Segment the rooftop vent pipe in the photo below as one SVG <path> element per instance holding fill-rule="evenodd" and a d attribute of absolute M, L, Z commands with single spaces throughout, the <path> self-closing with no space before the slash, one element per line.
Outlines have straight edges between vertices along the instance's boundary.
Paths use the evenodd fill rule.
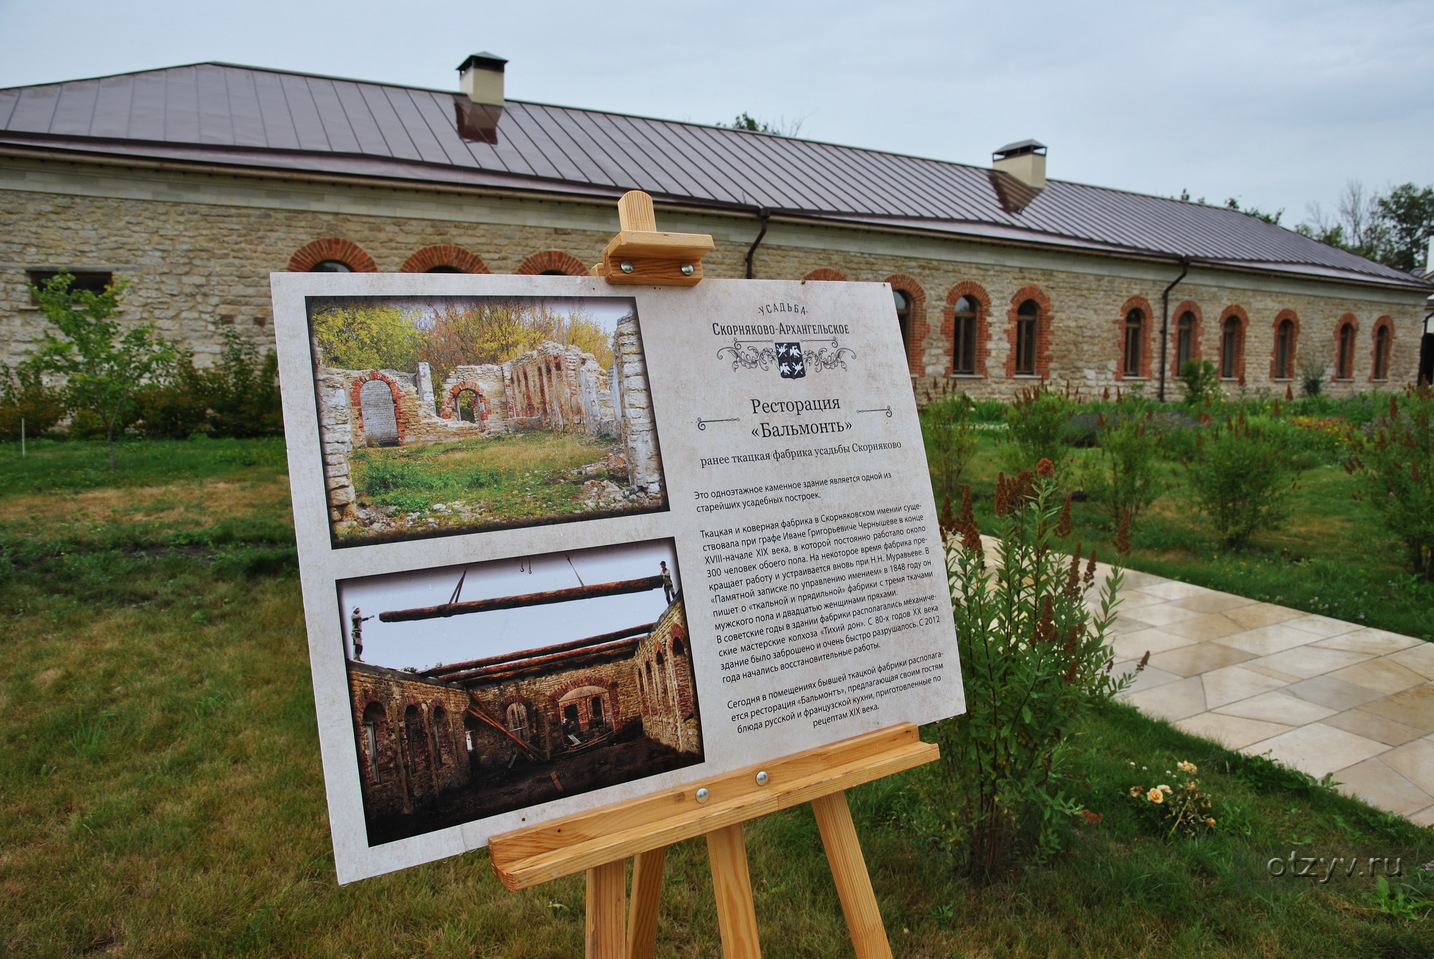
<path fill-rule="evenodd" d="M 1011 176 L 1023 184 L 1036 191 L 1044 189 L 1046 182 L 1046 146 L 1031 138 L 1004 146 L 993 153 L 993 169 Z"/>
<path fill-rule="evenodd" d="M 457 68 L 460 74 L 460 95 L 456 100 L 456 121 L 459 134 L 466 140 L 491 144 L 498 143 L 498 124 L 501 119 L 505 103 L 504 78 L 505 59 L 485 52 L 471 55 Z"/>

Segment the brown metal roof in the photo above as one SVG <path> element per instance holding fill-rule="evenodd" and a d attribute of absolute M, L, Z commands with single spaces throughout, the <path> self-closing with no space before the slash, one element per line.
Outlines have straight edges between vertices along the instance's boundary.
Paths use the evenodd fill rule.
<path fill-rule="evenodd" d="M 508 100 L 493 144 L 463 139 L 457 128 L 461 94 L 214 63 L 204 63 L 144 72 L 0 90 L 0 144 L 143 159 L 605 197 L 640 188 L 661 202 L 744 210 L 986 239 L 1175 258 L 1278 272 L 1415 287 L 1429 285 L 1409 275 L 1233 210 L 1055 180 L 1018 212 L 1006 211 L 989 169 L 773 135 Z"/>

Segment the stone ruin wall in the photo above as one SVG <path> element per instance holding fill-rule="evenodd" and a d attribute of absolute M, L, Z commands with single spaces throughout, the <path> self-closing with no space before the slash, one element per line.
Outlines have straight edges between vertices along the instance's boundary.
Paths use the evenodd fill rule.
<path fill-rule="evenodd" d="M 667 608 L 648 634 L 640 641 L 633 664 L 638 678 L 644 736 L 684 753 L 702 753 L 700 726 L 697 717 L 696 693 L 689 636 L 686 627 L 684 602 L 679 595 Z"/>
<path fill-rule="evenodd" d="M 655 423 L 639 329 L 635 315 L 629 314 L 618 321 L 613 340 L 614 363 L 611 381 L 611 404 L 621 433 L 631 484 L 654 493 L 661 491 L 662 481 L 661 464 Z"/>
<path fill-rule="evenodd" d="M 331 521 L 353 520 L 356 500 L 351 471 L 351 457 L 354 447 L 441 442 L 527 429 L 542 429 L 615 436 L 619 429 L 612 405 L 617 393 L 609 389 L 608 376 L 590 353 L 546 342 L 537 349 L 502 365 L 458 366 L 434 393 L 428 364 L 420 363 L 417 371 L 339 369 L 319 365 L 317 378 L 321 438 Z M 385 412 L 364 416 L 365 393 L 392 403 L 392 423 Z M 477 417 L 473 422 L 462 419 L 458 407 L 468 391 L 477 395 Z M 634 479 L 632 484 L 646 486 L 651 481 Z"/>

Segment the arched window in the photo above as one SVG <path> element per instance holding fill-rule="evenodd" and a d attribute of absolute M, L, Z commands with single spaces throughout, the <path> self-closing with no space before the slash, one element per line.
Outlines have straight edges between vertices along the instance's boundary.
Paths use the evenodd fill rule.
<path fill-rule="evenodd" d="M 529 742 L 529 732 L 527 706 L 517 701 L 509 705 L 506 710 L 506 729 L 523 742 Z"/>
<path fill-rule="evenodd" d="M 460 421 L 477 423 L 481 421 L 481 416 L 479 404 L 480 400 L 478 393 L 472 390 L 460 390 L 456 395 L 454 401 L 454 409 Z"/>
<path fill-rule="evenodd" d="M 953 306 L 953 374 L 973 375 L 978 371 L 976 366 L 979 313 L 980 304 L 971 296 L 961 296 Z"/>
<path fill-rule="evenodd" d="M 386 712 L 381 704 L 370 701 L 364 709 L 362 723 L 370 775 L 374 783 L 384 782 L 383 767 L 380 754 L 381 738 L 385 735 L 387 723 Z"/>
<path fill-rule="evenodd" d="M 447 712 L 440 706 L 435 706 L 432 715 L 433 753 L 436 765 L 442 766 L 451 762 L 451 746 L 448 746 L 449 740 L 447 725 Z"/>
<path fill-rule="evenodd" d="M 1128 311 L 1124 320 L 1122 362 L 1122 372 L 1125 377 L 1135 378 L 1142 376 L 1142 361 L 1144 349 L 1146 318 L 1142 309 L 1135 308 Z"/>
<path fill-rule="evenodd" d="M 1021 303 L 1017 310 L 1015 334 L 1015 360 L 1014 369 L 1015 375 L 1036 375 L 1037 340 L 1040 312 L 1039 306 L 1034 299 L 1028 299 Z"/>
<path fill-rule="evenodd" d="M 1353 378 L 1353 371 L 1355 344 L 1357 328 L 1355 323 L 1351 317 L 1341 324 L 1337 331 L 1337 350 L 1335 374 L 1335 379 L 1342 380 L 1348 380 Z"/>
<path fill-rule="evenodd" d="M 1389 378 L 1390 356 L 1392 344 L 1392 322 L 1385 318 L 1381 318 L 1376 325 L 1374 333 L 1374 346 L 1371 379 L 1377 381 L 1383 381 Z"/>
<path fill-rule="evenodd" d="M 1243 363 L 1243 325 L 1238 315 L 1231 314 L 1225 317 L 1221 324 L 1221 355 L 1220 376 L 1224 379 L 1241 379 Z"/>
<path fill-rule="evenodd" d="M 405 709 L 404 720 L 408 751 L 409 770 L 413 775 L 428 770 L 431 764 L 429 737 L 425 735 L 423 715 L 417 706 L 410 705 Z"/>
<path fill-rule="evenodd" d="M 309 268 L 309 272 L 332 273 L 349 273 L 354 272 L 354 268 L 344 261 L 333 259 L 326 259 L 318 262 Z"/>
<path fill-rule="evenodd" d="M 1274 379 L 1289 379 L 1293 377 L 1295 354 L 1295 341 L 1296 333 L 1294 321 L 1288 317 L 1278 323 L 1275 334 L 1274 366 L 1273 373 Z"/>
<path fill-rule="evenodd" d="M 1177 376 L 1185 364 L 1195 358 L 1196 330 L 1196 318 L 1193 312 L 1187 310 L 1179 315 L 1177 322 L 1177 334 L 1175 356 L 1175 371 Z"/>
<path fill-rule="evenodd" d="M 901 290 L 893 289 L 893 295 L 895 307 L 903 349 L 903 354 L 910 356 L 910 331 L 911 301 L 909 296 Z"/>

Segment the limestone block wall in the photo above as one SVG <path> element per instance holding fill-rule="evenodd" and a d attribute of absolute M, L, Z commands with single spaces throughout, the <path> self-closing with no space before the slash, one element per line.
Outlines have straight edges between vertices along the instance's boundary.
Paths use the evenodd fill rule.
<path fill-rule="evenodd" d="M 617 322 L 613 343 L 614 366 L 611 378 L 612 406 L 617 427 L 621 432 L 631 484 L 657 493 L 661 487 L 661 462 L 642 346 L 636 317 L 630 314 Z"/>
<path fill-rule="evenodd" d="M 0 362 L 15 363 L 38 340 L 42 319 L 29 300 L 28 269 L 112 271 L 132 280 L 122 318 L 156 322 L 159 332 L 194 351 L 201 366 L 219 355 L 219 328 L 232 324 L 265 348 L 271 343 L 268 273 L 302 268 L 321 252 L 348 251 L 357 270 L 402 271 L 446 265 L 472 272 L 583 272 L 617 228 L 611 203 L 432 193 L 347 185 L 0 158 Z M 1042 304 L 1036 377 L 1089 392 L 1143 381 L 1149 393 L 1159 384 L 1161 292 L 1181 273 L 1178 263 L 803 223 L 775 218 L 752 254 L 754 277 L 795 279 L 816 276 L 891 283 L 912 302 L 907 355 L 915 389 L 958 388 L 982 397 L 1009 397 L 1032 381 L 1012 369 L 1015 311 L 1026 297 Z M 1307 362 L 1328 367 L 1328 393 L 1398 388 L 1416 376 L 1425 291 L 1196 265 L 1170 292 L 1171 338 L 1181 302 L 1199 309 L 1199 354 L 1219 358 L 1221 318 L 1242 313 L 1242 375 L 1229 378 L 1227 389 L 1280 393 L 1299 382 L 1270 375 L 1275 325 L 1287 310 L 1298 320 L 1295 369 Z M 745 276 L 745 257 L 761 227 L 755 217 L 659 210 L 663 229 L 714 235 L 718 249 L 703 261 L 709 277 Z M 967 292 L 979 303 L 975 373 L 953 371 L 953 304 Z M 1138 378 L 1122 371 L 1122 329 L 1129 302 L 1150 306 Z M 1374 380 L 1373 338 L 1384 316 L 1393 332 L 1387 378 Z M 1344 324 L 1355 328 L 1354 360 L 1348 376 L 1335 377 L 1336 337 Z"/>
<path fill-rule="evenodd" d="M 443 419 L 456 421 L 460 419 L 458 405 L 462 402 L 473 403 L 476 396 L 478 418 L 474 420 L 486 434 L 506 432 L 511 428 L 510 407 L 507 397 L 506 374 L 502 367 L 489 364 L 459 366 L 443 380 L 440 389 L 441 402 L 438 416 Z"/>
<path fill-rule="evenodd" d="M 467 785 L 471 777 L 464 721 L 469 696 L 465 690 L 395 670 L 350 661 L 348 672 L 361 784 L 368 818 L 387 814 L 408 813 L 445 791 Z"/>

